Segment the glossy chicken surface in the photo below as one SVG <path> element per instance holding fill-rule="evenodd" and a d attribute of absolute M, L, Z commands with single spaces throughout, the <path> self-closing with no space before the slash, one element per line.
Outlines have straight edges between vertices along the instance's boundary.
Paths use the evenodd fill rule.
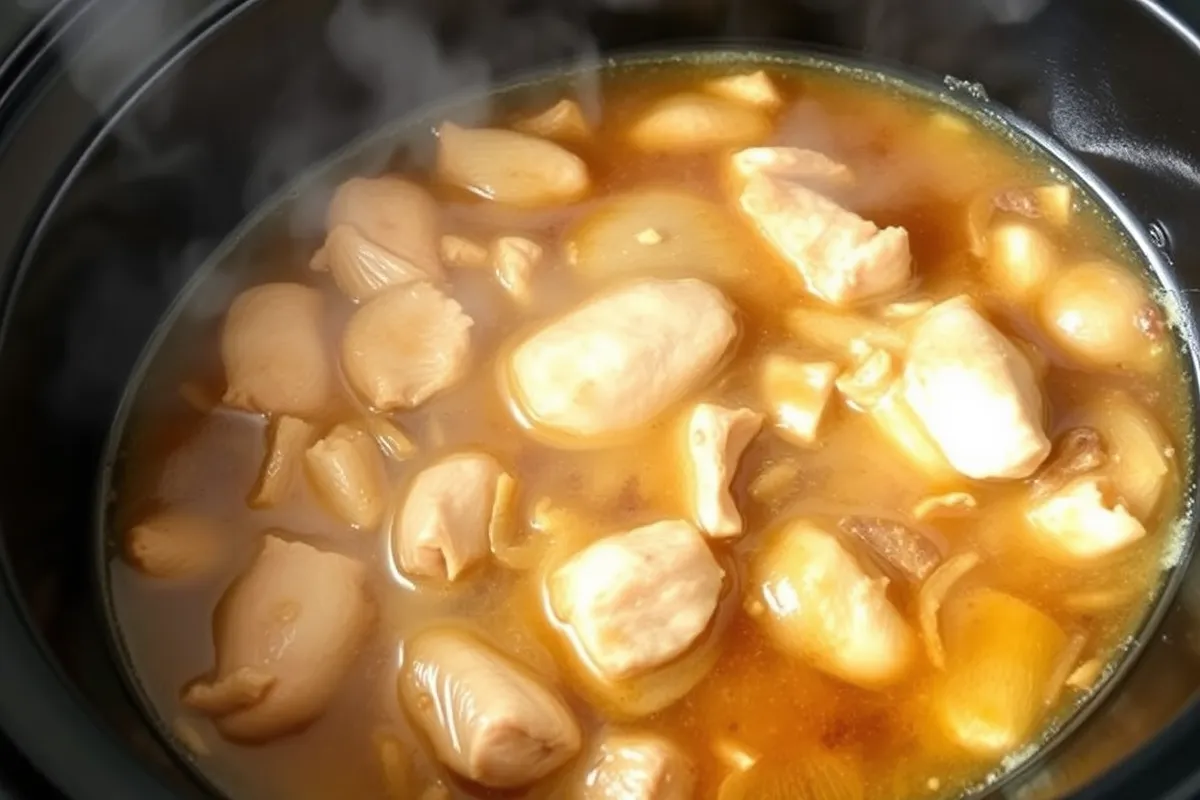
<path fill-rule="evenodd" d="M 223 791 L 236 798 L 578 798 L 582 800 L 897 800 L 956 796 L 1025 755 L 1104 683 L 1135 633 L 1180 545 L 1174 536 L 1191 465 L 1187 380 L 1165 302 L 1080 188 L 973 117 L 900 91 L 813 68 L 719 61 L 615 68 L 597 75 L 598 96 L 556 80 L 495 95 L 491 117 L 425 119 L 382 171 L 328 175 L 305 201 L 327 211 L 310 236 L 289 206 L 248 234 L 217 269 L 224 279 L 220 313 L 181 318 L 153 359 L 126 432 L 111 519 L 111 588 L 120 636 L 155 712 Z"/>

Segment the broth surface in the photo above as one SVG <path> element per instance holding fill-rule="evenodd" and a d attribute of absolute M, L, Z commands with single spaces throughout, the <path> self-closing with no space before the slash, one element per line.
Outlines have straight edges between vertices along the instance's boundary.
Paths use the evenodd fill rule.
<path fill-rule="evenodd" d="M 398 140 L 388 170 L 426 185 L 441 206 L 443 231 L 482 242 L 510 234 L 531 238 L 545 249 L 531 305 L 516 304 L 488 269 L 448 268 L 448 291 L 473 320 L 471 369 L 462 381 L 411 410 L 389 415 L 419 447 L 411 459 L 385 462 L 394 506 L 416 473 L 447 453 L 469 447 L 492 454 L 518 482 L 517 514 L 528 537 L 546 510 L 586 520 L 587 540 L 668 518 L 691 519 L 677 424 L 682 408 L 700 400 L 766 411 L 757 387 L 759 360 L 771 353 L 846 364 L 847 355 L 817 338 L 796 335 L 795 314 L 827 308 L 791 277 L 781 259 L 732 208 L 724 168 L 730 148 L 648 155 L 625 135 L 652 103 L 718 76 L 765 68 L 785 100 L 760 144 L 785 144 L 817 150 L 854 169 L 861 187 L 848 207 L 878 225 L 908 229 L 915 278 L 905 292 L 853 310 L 879 320 L 888 301 L 943 300 L 965 292 L 1003 333 L 1028 344 L 1047 364 L 1041 383 L 1050 440 L 1082 425 L 1107 392 L 1119 392 L 1149 413 L 1168 437 L 1166 489 L 1143 519 L 1146 537 L 1113 555 L 1081 566 L 1049 560 L 1018 536 L 1030 482 L 954 480 L 949 488 L 921 473 L 869 420 L 834 393 L 820 423 L 818 445 L 800 448 L 766 424 L 741 457 L 731 487 L 746 532 L 711 544 L 727 578 L 718 613 L 728 619 L 714 667 L 681 701 L 623 727 L 664 734 L 686 752 L 698 770 L 697 798 L 714 798 L 733 767 L 720 755 L 734 748 L 779 766 L 833 755 L 860 777 L 858 798 L 952 797 L 1031 752 L 1041 733 L 1001 758 L 971 755 L 941 731 L 931 710 L 942 674 L 921 653 L 907 678 L 879 691 L 855 687 L 781 651 L 747 610 L 748 564 L 787 521 L 804 517 L 834 532 L 845 514 L 910 519 L 918 502 L 952 489 L 971 493 L 975 510 L 913 522 L 948 558 L 976 552 L 982 561 L 954 585 L 954 594 L 985 586 L 1021 599 L 1052 618 L 1068 637 L 1083 642 L 1069 669 L 1093 662 L 1095 675 L 1081 687 L 1066 686 L 1037 725 L 1041 731 L 1070 715 L 1125 652 L 1180 544 L 1172 540 L 1189 469 L 1191 415 L 1181 358 L 1168 334 L 1165 355 L 1150 369 L 1088 369 L 1062 354 L 1042 328 L 1035 300 L 1016 299 L 988 277 L 983 258 L 972 255 L 966 218 L 972 202 L 1017 188 L 1065 184 L 1062 174 L 1028 147 L 945 105 L 932 104 L 894 85 L 784 63 L 701 62 L 632 65 L 599 72 L 591 138 L 568 146 L 586 162 L 592 184 L 582 202 L 535 210 L 506 207 L 438 182 L 426 157 L 436 141 L 427 127 Z M 217 345 L 228 296 L 241 287 L 277 280 L 307 284 L 325 295 L 331 352 L 356 306 L 308 261 L 324 236 L 295 236 L 288 207 L 249 230 L 195 292 L 149 362 L 121 440 L 109 525 L 109 593 L 121 643 L 148 702 L 202 771 L 233 797 L 372 798 L 393 796 L 379 744 L 394 737 L 413 758 L 413 787 L 443 785 L 452 797 L 559 797 L 579 782 L 586 754 L 525 789 L 497 792 L 460 781 L 440 765 L 402 710 L 395 685 L 407 638 L 437 622 L 464 625 L 562 690 L 584 733 L 584 754 L 608 720 L 590 704 L 567 665 L 573 657 L 544 610 L 541 569 L 512 570 L 490 560 L 449 584 L 411 579 L 396 569 L 385 530 L 353 531 L 299 477 L 287 500 L 274 508 L 252 508 L 247 501 L 266 456 L 268 418 L 219 405 L 227 382 Z M 527 430 L 499 388 L 496 377 L 515 340 L 620 280 L 590 281 L 569 267 L 574 230 L 609 196 L 647 187 L 685 191 L 725 209 L 735 235 L 729 244 L 753 269 L 723 288 L 739 311 L 739 340 L 712 379 L 628 440 L 596 449 L 560 448 Z M 302 731 L 251 747 L 228 742 L 205 717 L 180 703 L 182 689 L 214 667 L 213 618 L 220 596 L 256 557 L 264 531 L 277 528 L 322 550 L 345 554 L 366 563 L 379 620 L 323 714 Z M 162 511 L 193 513 L 218 522 L 232 554 L 218 570 L 197 580 L 175 581 L 145 576 L 120 556 L 121 538 L 140 521 Z M 1050 235 L 1062 265 L 1108 260 L 1142 272 L 1101 211 L 1074 186 L 1073 212 L 1062 227 L 1042 218 L 1023 221 Z M 494 95 L 488 124 L 505 128 L 578 91 L 576 83 L 550 80 Z M 362 413 L 350 389 L 340 385 L 336 400 L 311 421 L 321 433 Z M 917 586 L 893 579 L 887 596 L 916 631 Z M 795 785 L 756 796 L 811 798 Z"/>

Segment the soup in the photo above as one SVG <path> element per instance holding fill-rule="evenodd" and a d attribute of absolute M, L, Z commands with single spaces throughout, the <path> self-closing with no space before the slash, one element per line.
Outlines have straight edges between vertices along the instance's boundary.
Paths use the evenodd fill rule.
<path fill-rule="evenodd" d="M 1167 309 L 1105 212 L 1028 141 L 988 120 L 877 76 L 810 63 L 695 58 L 622 64 L 597 74 L 583 105 L 571 77 L 518 86 L 491 97 L 486 123 L 454 107 L 381 143 L 395 153 L 386 168 L 338 176 L 319 237 L 292 234 L 291 212 L 316 189 L 251 225 L 180 308 L 149 357 L 128 417 L 106 517 L 112 544 L 108 575 L 114 623 L 139 691 L 189 758 L 227 794 L 250 797 L 882 798 L 953 797 L 1013 768 L 1081 706 L 1119 663 L 1177 553 L 1191 422 L 1182 363 Z"/>

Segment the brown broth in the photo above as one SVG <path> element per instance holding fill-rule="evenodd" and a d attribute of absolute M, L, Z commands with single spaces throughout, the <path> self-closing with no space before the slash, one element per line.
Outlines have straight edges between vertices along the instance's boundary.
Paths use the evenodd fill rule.
<path fill-rule="evenodd" d="M 218 398 L 225 382 L 215 347 L 219 317 L 180 325 L 153 356 L 122 439 L 114 504 L 107 512 L 111 542 L 148 513 L 162 509 L 194 511 L 220 520 L 238 552 L 228 572 L 183 586 L 143 577 L 114 554 L 109 563 L 109 590 L 119 638 L 141 690 L 169 731 L 183 721 L 208 750 L 193 761 L 226 792 L 237 797 L 370 798 L 387 796 L 373 737 L 387 732 L 413 747 L 421 775 L 446 779 L 455 796 L 476 796 L 439 769 L 407 724 L 397 701 L 394 680 L 405 636 L 438 620 L 459 620 L 562 685 L 588 734 L 604 723 L 569 686 L 561 647 L 542 611 L 537 576 L 490 565 L 450 589 L 410 588 L 395 575 L 383 533 L 353 533 L 320 506 L 306 487 L 280 508 L 254 511 L 245 504 L 264 455 L 265 420 L 228 409 L 198 410 L 180 397 L 185 381 L 193 397 Z M 977 261 L 967 254 L 965 205 L 983 191 L 1062 180 L 1056 170 L 1022 146 L 948 107 L 929 104 L 890 84 L 775 63 L 769 67 L 788 100 L 777 120 L 777 140 L 820 149 L 871 178 L 872 193 L 859 197 L 854 209 L 877 223 L 907 226 L 920 283 L 912 295 L 940 299 L 968 289 L 999 325 L 1040 347 L 1052 360 L 1045 382 L 1052 436 L 1069 427 L 1078 406 L 1102 387 L 1124 388 L 1151 410 L 1168 431 L 1177 455 L 1169 489 L 1143 541 L 1116 558 L 1082 569 L 1057 566 L 1011 542 L 1018 482 L 970 485 L 981 506 L 976 516 L 930 523 L 951 553 L 979 550 L 985 562 L 963 581 L 1011 592 L 1053 616 L 1064 631 L 1088 635 L 1082 659 L 1119 660 L 1159 587 L 1187 474 L 1191 413 L 1177 353 L 1152 375 L 1082 372 L 1057 361 L 1027 308 L 1015 305 L 981 280 Z M 599 533 L 688 512 L 676 478 L 680 467 L 671 420 L 654 425 L 634 443 L 596 452 L 556 451 L 525 435 L 496 390 L 494 361 L 511 334 L 570 306 L 594 290 L 567 270 L 556 248 L 563 234 L 593 203 L 547 213 L 497 209 L 458 192 L 434 187 L 447 209 L 447 230 L 482 237 L 523 231 L 547 245 L 551 265 L 538 275 L 538 303 L 524 316 L 486 272 L 454 271 L 451 290 L 474 320 L 475 365 L 470 378 L 416 410 L 395 417 L 421 446 L 422 455 L 389 470 L 397 487 L 444 450 L 472 444 L 495 454 L 518 479 L 526 518 L 542 498 L 594 522 Z M 931 722 L 927 703 L 936 671 L 922 660 L 913 677 L 883 692 L 869 692 L 844 684 L 777 652 L 741 608 L 736 591 L 722 600 L 734 618 L 715 669 L 683 700 L 637 725 L 663 732 L 686 748 L 700 769 L 700 798 L 714 798 L 726 769 L 711 753 L 716 740 L 735 741 L 776 762 L 802 760 L 818 746 L 860 763 L 870 799 L 954 795 L 1002 766 L 958 751 Z M 220 594 L 253 557 L 261 531 L 274 527 L 369 563 L 381 614 L 377 633 L 323 716 L 302 732 L 261 746 L 243 747 L 224 742 L 209 722 L 179 705 L 180 688 L 212 667 L 211 620 Z M 822 425 L 821 447 L 802 451 L 769 434 L 758 437 L 743 457 L 733 488 L 748 533 L 730 545 L 716 545 L 726 563 L 744 563 L 767 532 L 789 516 L 905 511 L 934 489 L 862 416 L 834 401 Z M 579 149 L 593 175 L 592 197 L 651 183 L 680 187 L 725 204 L 716 156 L 646 157 L 622 143 L 620 134 L 649 101 L 696 84 L 707 73 L 744 71 L 744 64 L 700 62 L 614 68 L 598 75 L 604 119 L 593 142 Z M 764 269 L 734 293 L 744 324 L 737 357 L 700 398 L 756 404 L 751 364 L 761 352 L 822 353 L 787 334 L 785 314 L 816 303 L 776 278 L 778 261 L 746 226 L 742 245 Z M 341 316 L 330 330 L 331 342 L 352 307 L 324 275 L 306 269 L 315 240 L 289 236 L 286 222 L 273 217 L 239 242 L 220 268 L 239 285 L 278 278 L 318 286 Z M 1095 256 L 1135 263 L 1102 214 L 1082 200 L 1059 243 L 1072 260 Z M 553 80 L 498 97 L 496 123 L 538 110 L 562 94 Z M 785 489 L 764 500 L 749 488 L 764 469 L 781 462 L 795 467 Z M 503 797 L 558 797 L 580 768 L 574 764 L 528 790 Z M 915 593 L 899 586 L 891 596 L 910 623 L 915 619 Z M 1046 722 L 1070 714 L 1083 696 L 1069 690 Z M 354 413 L 347 403 L 329 410 L 325 425 Z M 398 156 L 392 167 L 420 176 L 420 170 Z"/>

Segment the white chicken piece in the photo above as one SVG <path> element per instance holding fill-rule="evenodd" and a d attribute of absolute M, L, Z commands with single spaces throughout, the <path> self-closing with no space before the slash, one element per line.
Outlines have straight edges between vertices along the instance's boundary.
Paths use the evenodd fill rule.
<path fill-rule="evenodd" d="M 586 163 L 573 153 L 550 141 L 521 133 L 498 129 L 466 129 L 446 121 L 440 128 L 436 169 L 443 180 L 485 198 L 509 205 L 532 207 L 571 203 L 583 197 L 591 185 Z"/>
<path fill-rule="evenodd" d="M 649 733 L 607 733 L 600 742 L 591 758 L 581 785 L 574 796 L 580 800 L 692 800 L 696 785 L 696 771 L 694 765 L 678 746 L 664 737 Z"/>
<path fill-rule="evenodd" d="M 487 556 L 491 545 L 491 532 L 496 521 L 498 486 L 507 476 L 500 464 L 489 454 L 469 452 L 453 454 L 422 470 L 413 481 L 401 511 L 392 524 L 392 546 L 399 569 L 409 575 L 454 581 L 466 570 Z"/>
<path fill-rule="evenodd" d="M 752 73 L 729 76 L 712 80 L 705 83 L 704 88 L 710 93 L 769 112 L 777 110 L 783 104 L 783 99 L 770 77 L 762 69 Z"/>
<path fill-rule="evenodd" d="M 587 547 L 556 569 L 549 577 L 550 604 L 557 617 L 571 627 L 582 656 L 599 676 L 610 681 L 634 677 L 666 664 L 684 653 L 704 632 L 715 613 L 725 574 L 713 557 L 702 535 L 688 521 L 666 520 L 600 539 Z"/>
<path fill-rule="evenodd" d="M 916 637 L 886 595 L 887 579 L 871 577 L 836 537 L 808 521 L 801 520 L 790 523 L 758 554 L 752 566 L 752 596 L 765 607 L 757 619 L 778 647 L 827 673 L 864 688 L 877 688 L 895 683 L 910 669 L 916 653 Z"/>
<path fill-rule="evenodd" d="M 308 477 L 321 499 L 339 518 L 356 529 L 370 531 L 379 525 L 387 506 L 386 474 L 383 456 L 375 439 L 368 431 L 356 425 L 342 424 L 336 426 L 324 437 L 312 445 L 305 454 Z"/>
<path fill-rule="evenodd" d="M 439 280 L 443 273 L 439 256 L 440 214 L 436 201 L 425 189 L 413 182 L 392 176 L 375 178 L 354 177 L 340 185 L 333 197 L 327 214 L 327 229 L 331 236 L 344 225 L 356 232 L 367 242 L 387 252 L 366 255 L 378 261 L 385 260 L 392 263 L 383 270 L 373 270 L 382 284 L 375 287 L 375 293 L 389 285 L 406 282 L 412 279 L 411 271 L 423 273 L 424 279 Z M 336 252 L 338 246 L 345 247 L 356 240 L 345 238 L 343 242 L 330 241 L 313 257 L 312 266 L 316 269 L 330 268 L 335 257 L 354 256 L 352 251 Z M 349 269 L 352 260 L 344 267 L 336 269 Z"/>
<path fill-rule="evenodd" d="M 770 411 L 776 429 L 782 437 L 799 446 L 812 445 L 815 441 L 839 372 L 837 364 L 830 362 L 807 362 L 780 354 L 771 354 L 764 359 L 760 369 L 759 382 L 760 395 Z"/>
<path fill-rule="evenodd" d="M 1096 475 L 1088 475 L 1076 479 L 1030 508 L 1025 515 L 1036 533 L 1050 548 L 1068 560 L 1087 561 L 1108 555 L 1132 544 L 1145 536 L 1145 528 L 1114 495 L 1112 483 L 1109 479 Z"/>
<path fill-rule="evenodd" d="M 470 352 L 470 331 L 473 321 L 454 300 L 426 282 L 391 289 L 362 306 L 352 315 L 345 328 L 342 341 L 342 366 L 350 385 L 378 411 L 416 407 L 461 379 L 467 370 Z"/>
<path fill-rule="evenodd" d="M 785 180 L 760 172 L 749 177 L 739 195 L 739 206 L 761 235 L 800 276 L 810 294 L 834 305 L 847 305 L 894 292 L 902 288 L 911 277 L 911 258 L 907 231 L 896 226 L 882 229 L 800 183 Z"/>
<path fill-rule="evenodd" d="M 589 300 L 538 331 L 515 348 L 509 362 L 509 389 L 530 423 L 566 437 L 587 440 L 629 432 L 655 419 L 711 374 L 738 334 L 732 305 L 718 289 L 696 279 L 669 280 L 647 279 L 636 281 Z"/>
<path fill-rule="evenodd" d="M 503 288 L 519 303 L 523 305 L 530 303 L 532 289 L 531 285 L 534 272 L 541 263 L 544 252 L 542 247 L 532 240 L 517 236 L 498 237 L 492 244 L 490 251 L 490 259 L 497 278 Z"/>
<path fill-rule="evenodd" d="M 904 398 L 950 463 L 960 473 L 974 479 L 1004 478 L 1017 479 L 1030 476 L 1050 453 L 1051 444 L 1042 427 L 1043 399 L 1031 366 L 1021 352 L 975 309 L 968 297 L 958 296 L 937 305 L 915 322 L 902 379 Z"/>
<path fill-rule="evenodd" d="M 447 629 L 435 629 L 421 633 L 405 643 L 404 662 L 399 682 L 400 696 L 408 712 L 428 738 L 438 759 L 455 773 L 488 787 L 502 789 L 526 785 L 546 776 L 575 755 L 582 745 L 579 726 L 561 697 L 532 674 L 468 633 Z"/>
<path fill-rule="evenodd" d="M 730 491 L 730 484 L 744 450 L 761 429 L 764 419 L 763 415 L 745 408 L 731 409 L 702 402 L 694 408 L 688 417 L 686 436 L 693 514 L 697 526 L 708 535 L 716 537 L 731 537 L 742 533 L 743 522 Z"/>
<path fill-rule="evenodd" d="M 233 584 L 222 599 L 214 619 L 216 667 L 213 679 L 194 682 L 183 694 L 184 704 L 216 717 L 215 724 L 224 735 L 235 740 L 263 741 L 300 729 L 322 714 L 374 626 L 377 612 L 367 584 L 366 566 L 341 554 L 323 552 L 308 545 L 267 535 L 262 550 L 250 568 Z"/>
<path fill-rule="evenodd" d="M 775 147 L 753 147 L 740 150 L 732 155 L 731 163 L 734 174 L 742 179 L 747 179 L 755 175 L 762 174 L 830 189 L 847 187 L 854 183 L 855 175 L 847 165 L 840 163 L 817 151 L 794 147 L 779 146 Z"/>
<path fill-rule="evenodd" d="M 325 309 L 322 294 L 313 288 L 293 283 L 269 283 L 243 291 L 231 304 L 222 331 L 220 349 L 228 383 L 223 402 L 231 406 L 257 412 L 308 417 L 320 414 L 334 389 L 333 372 L 324 339 Z"/>

